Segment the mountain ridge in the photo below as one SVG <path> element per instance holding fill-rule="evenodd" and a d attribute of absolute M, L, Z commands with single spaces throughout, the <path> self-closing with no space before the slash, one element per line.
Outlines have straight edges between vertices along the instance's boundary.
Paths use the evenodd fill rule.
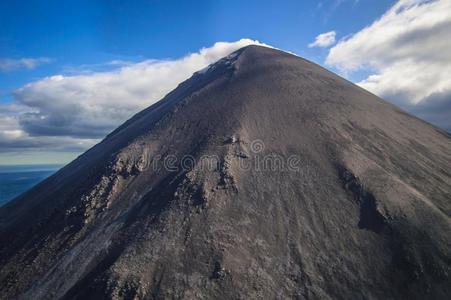
<path fill-rule="evenodd" d="M 451 206 L 451 174 L 445 167 L 451 164 L 451 138 L 440 130 L 411 116 L 325 69 L 303 59 L 271 48 L 248 46 L 221 60 L 182 83 L 160 101 L 132 117 L 98 144 L 40 185 L 0 209 L 0 295 L 4 297 L 67 298 L 99 297 L 104 298 L 204 298 L 213 297 L 384 298 L 432 296 L 445 299 L 450 290 L 448 284 L 451 258 L 449 237 Z M 291 170 L 245 169 L 242 162 L 254 163 L 261 157 L 275 157 L 286 163 L 292 157 L 299 158 L 300 165 Z M 202 158 L 211 155 L 218 157 L 217 169 L 207 169 Z M 190 168 L 182 168 L 179 163 L 186 154 L 196 162 Z M 173 171 L 163 164 L 168 156 L 178 159 Z"/>

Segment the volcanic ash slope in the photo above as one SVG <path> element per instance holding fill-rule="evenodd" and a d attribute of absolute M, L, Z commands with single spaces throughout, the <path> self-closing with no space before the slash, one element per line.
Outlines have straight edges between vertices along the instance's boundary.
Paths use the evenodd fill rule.
<path fill-rule="evenodd" d="M 84 299 L 88 298 L 137 299 L 171 298 L 222 299 L 250 298 L 351 299 L 447 299 L 451 293 L 451 137 L 444 132 L 404 112 L 332 73 L 304 59 L 270 48 L 249 45 L 195 74 L 156 104 L 137 114 L 94 147 L 44 182 L 0 209 L 0 299 Z"/>

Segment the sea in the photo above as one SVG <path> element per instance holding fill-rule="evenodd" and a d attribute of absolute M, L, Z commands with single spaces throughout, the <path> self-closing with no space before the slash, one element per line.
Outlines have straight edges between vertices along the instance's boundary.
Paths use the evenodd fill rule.
<path fill-rule="evenodd" d="M 63 167 L 63 165 L 49 164 L 41 165 L 0 165 L 0 206 L 1 206 L 28 190 Z"/>

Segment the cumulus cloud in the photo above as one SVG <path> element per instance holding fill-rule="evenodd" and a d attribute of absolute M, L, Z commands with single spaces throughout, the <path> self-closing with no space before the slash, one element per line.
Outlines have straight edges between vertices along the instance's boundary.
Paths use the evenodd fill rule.
<path fill-rule="evenodd" d="M 14 152 L 18 150 L 23 151 L 29 151 L 33 150 L 38 151 L 47 151 L 50 149 L 54 151 L 66 151 L 79 152 L 94 145 L 97 141 L 94 139 L 88 139 L 68 137 L 43 136 L 39 137 L 32 136 L 21 127 L 19 123 L 19 118 L 22 114 L 30 112 L 30 108 L 16 103 L 12 103 L 8 104 L 0 104 L 0 153 Z"/>
<path fill-rule="evenodd" d="M 33 69 L 40 65 L 45 64 L 51 62 L 51 59 L 46 57 L 41 57 L 39 58 L 22 58 L 18 59 L 4 58 L 0 58 L 0 71 L 10 71 L 23 68 L 29 69 Z"/>
<path fill-rule="evenodd" d="M 309 44 L 308 46 L 309 48 L 318 47 L 328 47 L 332 45 L 336 42 L 336 33 L 335 31 L 332 31 L 328 32 L 320 34 L 316 37 L 314 42 Z"/>
<path fill-rule="evenodd" d="M 380 96 L 420 116 L 424 115 L 420 109 L 437 105 L 431 103 L 450 95 L 451 77 L 451 0 L 400 0 L 380 18 L 370 25 L 346 39 L 341 41 L 330 50 L 326 60 L 326 64 L 334 66 L 345 72 L 351 72 L 364 69 L 372 71 L 372 74 L 358 84 Z M 433 113 L 429 111 L 428 120 L 447 128 L 451 128 L 451 119 L 446 123 L 434 119 Z"/>
<path fill-rule="evenodd" d="M 113 62 L 119 67 L 112 71 L 106 72 L 94 72 L 86 74 L 68 76 L 56 75 L 33 82 L 18 89 L 13 93 L 14 103 L 1 106 L 0 121 L 0 148 L 23 150 L 29 148 L 42 148 L 48 150 L 53 150 L 64 145 L 72 150 L 87 148 L 139 111 L 149 106 L 157 101 L 183 81 L 199 70 L 240 48 L 252 44 L 264 44 L 248 39 L 242 39 L 235 42 L 220 42 L 179 59 L 169 60 L 147 60 L 137 63 Z"/>
<path fill-rule="evenodd" d="M 435 124 L 451 133 L 451 88 L 447 90 L 439 93 L 435 93 L 429 96 L 423 101 L 422 101 L 416 105 L 411 105 L 410 107 L 406 108 L 421 118 Z"/>

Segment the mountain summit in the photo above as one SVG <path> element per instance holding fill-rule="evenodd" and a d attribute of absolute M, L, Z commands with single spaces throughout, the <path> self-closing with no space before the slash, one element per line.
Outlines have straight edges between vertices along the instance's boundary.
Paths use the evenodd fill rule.
<path fill-rule="evenodd" d="M 451 293 L 451 137 L 444 132 L 404 112 L 366 91 L 313 63 L 282 51 L 258 46 L 247 46 L 195 74 L 160 101 L 131 118 L 94 147 L 33 189 L 0 208 L 0 298 L 43 299 L 143 299 L 181 298 L 212 299 L 260 298 L 339 299 L 447 298 Z"/>

